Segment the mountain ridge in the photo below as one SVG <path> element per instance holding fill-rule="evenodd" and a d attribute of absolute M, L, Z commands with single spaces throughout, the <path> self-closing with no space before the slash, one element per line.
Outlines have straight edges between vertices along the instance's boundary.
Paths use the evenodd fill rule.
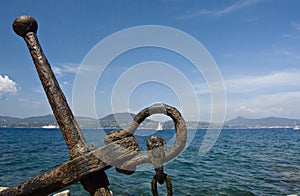
<path fill-rule="evenodd" d="M 294 119 L 279 117 L 272 117 L 254 118 L 248 118 L 240 116 L 225 122 L 224 125 L 229 126 L 292 126 L 299 125 L 300 123 L 300 119 Z"/>
<path fill-rule="evenodd" d="M 122 113 L 109 114 L 103 117 L 98 119 L 90 117 L 75 117 L 77 121 L 81 128 L 114 128 L 119 129 L 123 127 L 128 127 L 136 114 L 124 112 Z M 46 115 L 29 117 L 22 118 L 6 116 L 0 116 L 0 128 L 39 128 L 43 126 L 51 124 L 52 125 L 58 126 L 55 117 L 51 113 Z M 142 128 L 148 128 L 155 129 L 158 125 L 159 122 L 147 119 L 139 126 Z"/>
<path fill-rule="evenodd" d="M 81 128 L 116 128 L 128 127 L 136 114 L 124 112 L 120 113 L 109 114 L 101 118 L 97 119 L 89 117 L 76 117 L 76 119 Z M 300 124 L 300 119 L 294 119 L 279 117 L 250 118 L 239 116 L 225 122 L 223 128 L 246 127 L 254 127 L 259 126 L 263 127 L 268 126 L 287 126 L 292 127 Z M 45 115 L 22 118 L 7 116 L 0 116 L 0 127 L 15 128 L 37 128 L 49 124 L 57 125 L 54 115 L 50 114 Z M 187 128 L 207 128 L 210 122 L 187 121 Z M 140 128 L 155 129 L 158 125 L 159 122 L 154 120 L 146 119 L 140 126 Z M 171 120 L 163 123 L 163 128 L 168 129 L 174 127 L 173 122 Z"/>

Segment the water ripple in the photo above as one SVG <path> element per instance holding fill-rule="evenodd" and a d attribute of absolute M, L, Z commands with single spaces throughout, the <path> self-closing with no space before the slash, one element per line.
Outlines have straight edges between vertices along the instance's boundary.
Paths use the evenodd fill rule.
<path fill-rule="evenodd" d="M 199 147 L 206 131 L 200 130 L 196 132 L 195 137 L 188 148 L 176 159 L 165 165 L 165 172 L 169 174 L 172 181 L 174 195 L 277 195 L 300 194 L 300 132 L 289 130 L 285 131 L 280 129 L 268 130 L 223 130 L 214 147 L 203 157 L 198 156 Z M 0 129 L 1 136 L 0 141 L 0 186 L 11 186 L 54 168 L 69 159 L 68 150 L 59 130 L 25 129 Z M 110 182 L 110 189 L 117 195 L 151 195 L 150 183 L 154 173 L 149 165 L 141 168 L 148 168 L 147 171 L 139 171 L 130 176 L 119 174 L 113 168 L 107 171 Z M 84 130 L 84 134 L 89 143 L 94 143 L 99 148 L 102 144 L 101 133 L 96 130 Z M 67 188 L 71 189 L 72 195 L 88 195 L 79 183 Z M 174 135 L 174 130 L 155 133 L 170 140 Z M 160 194 L 165 195 L 166 191 L 165 185 L 158 185 Z M 144 145 L 147 137 L 137 136 L 140 145 Z"/>

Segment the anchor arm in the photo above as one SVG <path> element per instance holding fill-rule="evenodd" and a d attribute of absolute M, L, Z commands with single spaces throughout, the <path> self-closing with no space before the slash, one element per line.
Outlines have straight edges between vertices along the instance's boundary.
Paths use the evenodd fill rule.
<path fill-rule="evenodd" d="M 67 162 L 52 170 L 38 176 L 32 178 L 22 183 L 4 190 L 0 192 L 1 196 L 21 196 L 29 195 L 34 196 L 43 195 L 47 195 L 84 179 L 88 179 L 87 177 L 96 172 L 107 169 L 111 167 L 110 165 L 118 165 L 122 164 L 125 160 L 130 159 L 135 156 L 138 152 L 138 146 L 135 148 L 131 147 L 125 148 L 119 145 L 121 143 L 134 143 L 135 141 L 134 136 L 124 138 L 119 141 L 111 143 L 98 149 L 77 157 Z"/>

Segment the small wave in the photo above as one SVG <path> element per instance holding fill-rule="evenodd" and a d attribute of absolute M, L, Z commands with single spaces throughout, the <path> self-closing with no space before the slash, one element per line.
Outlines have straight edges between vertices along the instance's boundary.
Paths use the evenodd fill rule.
<path fill-rule="evenodd" d="M 219 192 L 218 195 L 223 196 L 254 196 L 256 195 L 252 193 L 252 192 L 244 190 L 240 190 L 236 188 L 227 188 L 229 189 L 225 189 Z"/>

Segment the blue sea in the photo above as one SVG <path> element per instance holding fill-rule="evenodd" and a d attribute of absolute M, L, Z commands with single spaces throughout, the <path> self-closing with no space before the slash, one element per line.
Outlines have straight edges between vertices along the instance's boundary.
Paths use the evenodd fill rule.
<path fill-rule="evenodd" d="M 165 173 L 170 176 L 173 187 L 173 195 L 272 195 L 300 194 L 300 131 L 289 129 L 224 129 L 213 147 L 204 157 L 198 155 L 200 145 L 207 130 L 188 130 L 194 136 L 186 149 L 175 159 L 164 166 Z M 68 150 L 59 129 L 50 130 L 44 129 L 23 129 L 1 128 L 0 133 L 0 186 L 12 186 L 56 167 L 69 160 Z M 154 173 L 153 168 L 149 165 L 140 168 L 137 172 L 129 176 L 118 173 L 112 168 L 106 171 L 110 182 L 109 188 L 116 195 L 151 195 L 150 183 Z M 95 130 L 82 130 L 88 143 L 95 144 L 97 148 L 103 145 L 103 131 Z M 88 195 L 79 183 L 66 188 L 70 190 L 72 196 L 81 195 Z M 175 130 L 164 130 L 154 133 L 166 138 L 167 142 L 175 135 Z M 148 134 L 144 133 L 135 136 L 145 152 L 145 144 Z M 166 195 L 166 190 L 163 184 L 158 186 L 161 195 Z"/>

